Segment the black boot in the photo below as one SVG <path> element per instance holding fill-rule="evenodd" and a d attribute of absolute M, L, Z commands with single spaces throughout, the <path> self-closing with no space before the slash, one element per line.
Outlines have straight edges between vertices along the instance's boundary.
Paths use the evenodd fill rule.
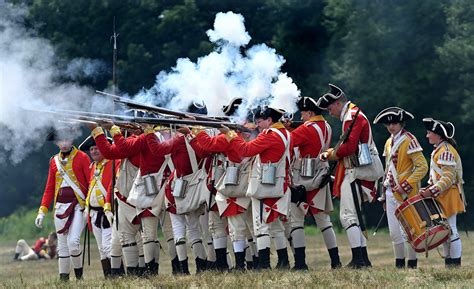
<path fill-rule="evenodd" d="M 452 259 L 447 257 L 445 259 L 445 267 L 448 268 L 450 267 L 452 263 Z"/>
<path fill-rule="evenodd" d="M 178 257 L 176 256 L 175 258 L 171 260 L 172 274 L 175 275 L 179 274 L 180 272 L 180 263 Z"/>
<path fill-rule="evenodd" d="M 258 253 L 259 254 L 258 261 L 258 265 L 257 269 L 260 270 L 267 269 L 271 269 L 270 262 L 270 248 L 264 248 L 266 249 L 259 250 Z"/>
<path fill-rule="evenodd" d="M 403 269 L 405 268 L 405 260 L 404 258 L 402 259 L 395 259 L 395 264 L 396 268 Z M 408 264 L 410 264 L 410 261 L 412 260 L 408 260 Z"/>
<path fill-rule="evenodd" d="M 223 248 L 219 249 L 215 249 L 216 259 L 216 269 L 221 272 L 225 272 L 228 271 L 227 256 L 227 250 L 226 248 Z"/>
<path fill-rule="evenodd" d="M 235 262 L 235 270 L 238 271 L 245 271 L 245 251 L 243 252 L 234 252 Z"/>
<path fill-rule="evenodd" d="M 20 261 L 19 256 L 20 254 L 19 253 L 15 253 L 15 255 L 13 259 L 13 260 L 17 260 Z"/>
<path fill-rule="evenodd" d="M 331 261 L 331 268 L 334 269 L 341 268 L 342 266 L 339 256 L 338 247 L 333 247 L 335 248 L 328 249 L 328 251 Z"/>
<path fill-rule="evenodd" d="M 417 259 L 413 259 L 415 260 L 408 260 L 407 263 L 407 268 L 410 269 L 416 269 L 417 267 Z"/>
<path fill-rule="evenodd" d="M 359 269 L 365 266 L 365 263 L 363 259 L 361 247 L 357 247 L 355 248 L 351 248 L 352 254 L 352 259 L 348 265 L 345 267 L 352 269 Z"/>
<path fill-rule="evenodd" d="M 195 257 L 196 267 L 196 274 L 202 273 L 203 272 L 207 270 L 207 260 L 201 259 L 197 257 L 196 259 Z"/>
<path fill-rule="evenodd" d="M 281 270 L 285 270 L 290 269 L 290 266 L 288 256 L 288 252 L 287 248 L 282 249 L 278 250 L 277 249 L 278 260 L 277 264 L 275 268 Z"/>
<path fill-rule="evenodd" d="M 259 257 L 255 255 L 252 256 L 253 262 L 252 260 L 253 266 L 252 270 L 253 269 L 258 269 L 259 259 Z"/>
<path fill-rule="evenodd" d="M 83 268 L 77 268 L 77 269 L 75 268 L 74 270 L 76 279 L 78 280 L 82 280 L 83 278 Z"/>
<path fill-rule="evenodd" d="M 186 260 L 180 261 L 179 260 L 180 268 L 180 273 L 183 275 L 190 275 L 188 264 L 188 258 L 184 259 Z"/>
<path fill-rule="evenodd" d="M 295 264 L 293 268 L 293 270 L 303 270 L 307 271 L 308 269 L 308 267 L 305 261 L 305 247 L 300 247 L 302 248 L 295 248 L 294 250 L 294 254 Z"/>
<path fill-rule="evenodd" d="M 111 276 L 111 266 L 110 259 L 108 258 L 104 258 L 106 259 L 102 259 L 101 262 L 102 267 L 104 276 L 106 278 L 110 278 Z"/>
<path fill-rule="evenodd" d="M 59 276 L 60 281 L 67 282 L 69 281 L 69 273 L 60 273 Z"/>
<path fill-rule="evenodd" d="M 145 263 L 145 275 L 149 277 L 149 276 L 158 275 L 158 263 L 155 262 L 155 259 L 153 259 L 153 260 L 147 263 Z"/>
<path fill-rule="evenodd" d="M 461 257 L 457 258 L 451 258 L 451 261 L 449 267 L 460 267 L 461 265 Z"/>
<path fill-rule="evenodd" d="M 118 270 L 118 276 L 125 276 L 125 269 L 124 264 L 122 259 L 121 264 L 121 265 L 119 269 Z"/>
<path fill-rule="evenodd" d="M 139 277 L 140 275 L 140 269 L 137 265 L 137 267 L 127 267 L 127 275 L 130 277 Z M 116 274 L 118 275 L 120 269 L 112 269 L 112 271 L 116 270 Z"/>
<path fill-rule="evenodd" d="M 368 256 L 367 247 L 361 247 L 362 257 L 364 262 L 364 266 L 367 267 L 372 267 L 372 265 L 370 261 Z"/>

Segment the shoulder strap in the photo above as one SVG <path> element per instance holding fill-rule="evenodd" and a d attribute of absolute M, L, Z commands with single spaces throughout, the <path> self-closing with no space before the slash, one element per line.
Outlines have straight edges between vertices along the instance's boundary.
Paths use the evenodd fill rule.
<path fill-rule="evenodd" d="M 56 166 L 61 175 L 68 185 L 84 200 L 86 199 L 86 198 L 80 189 L 72 180 L 68 174 L 64 169 L 61 164 L 59 159 L 59 155 L 56 155 L 54 158 Z"/>
<path fill-rule="evenodd" d="M 286 139 L 282 132 L 275 128 L 270 128 L 270 130 L 275 132 L 279 135 L 283 142 L 285 146 L 285 150 L 284 154 L 279 162 L 280 162 L 286 157 L 289 164 L 291 163 L 290 158 L 289 150 L 290 142 L 290 135 L 288 131 L 286 131 L 287 137 Z"/>
<path fill-rule="evenodd" d="M 187 150 L 191 165 L 193 173 L 197 172 L 198 170 L 198 165 L 196 155 L 194 150 L 190 144 L 189 141 L 186 136 L 184 138 Z"/>

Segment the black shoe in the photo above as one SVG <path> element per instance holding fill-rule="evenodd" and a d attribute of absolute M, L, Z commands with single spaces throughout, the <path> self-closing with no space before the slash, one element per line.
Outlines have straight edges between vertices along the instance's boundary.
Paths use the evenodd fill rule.
<path fill-rule="evenodd" d="M 446 268 L 450 267 L 450 266 L 452 263 L 452 259 L 447 257 L 445 259 L 445 266 Z"/>
<path fill-rule="evenodd" d="M 83 278 L 83 268 L 75 268 L 74 270 L 76 279 L 78 280 L 82 280 Z"/>
<path fill-rule="evenodd" d="M 278 250 L 277 249 L 278 260 L 277 264 L 275 268 L 281 270 L 289 270 L 290 268 L 290 266 L 288 256 L 288 252 L 287 248 L 282 249 Z"/>
<path fill-rule="evenodd" d="M 270 261 L 270 248 L 266 248 L 258 251 L 259 256 L 258 259 L 258 265 L 257 269 L 259 270 L 263 270 L 267 269 L 271 270 Z"/>
<path fill-rule="evenodd" d="M 140 273 L 141 268 L 137 267 L 127 267 L 127 275 L 131 277 L 140 277 L 141 275 L 141 271 Z M 121 269 L 112 269 L 112 271 L 117 270 L 116 273 L 117 274 L 119 274 L 119 271 L 117 271 Z"/>
<path fill-rule="evenodd" d="M 158 275 L 158 271 L 159 267 L 158 263 L 155 262 L 155 259 L 153 259 L 153 260 L 147 263 L 145 263 L 145 275 L 147 276 L 151 276 Z"/>
<path fill-rule="evenodd" d="M 403 269 L 405 268 L 405 260 L 404 258 L 402 259 L 395 259 L 395 264 L 396 268 Z M 410 261 L 409 259 L 408 263 L 410 264 L 411 259 Z"/>
<path fill-rule="evenodd" d="M 362 257 L 364 262 L 364 266 L 369 268 L 373 266 L 372 265 L 370 261 L 368 256 L 367 247 L 361 247 Z"/>
<path fill-rule="evenodd" d="M 245 260 L 245 251 L 243 252 L 234 252 L 235 262 L 235 268 L 233 268 L 237 271 L 245 271 L 245 265 L 246 267 Z"/>
<path fill-rule="evenodd" d="M 457 258 L 450 258 L 450 263 L 447 267 L 451 268 L 456 267 L 460 267 L 461 265 L 461 257 Z"/>
<path fill-rule="evenodd" d="M 171 260 L 172 274 L 175 275 L 179 274 L 180 272 L 180 263 L 178 257 L 176 256 L 175 258 Z"/>
<path fill-rule="evenodd" d="M 203 272 L 207 270 L 207 260 L 201 259 L 197 257 L 196 259 L 195 257 L 196 267 L 196 274 L 202 273 Z"/>
<path fill-rule="evenodd" d="M 190 275 L 188 264 L 188 258 L 184 259 L 186 260 L 180 261 L 179 260 L 180 266 L 180 274 L 185 275 Z"/>
<path fill-rule="evenodd" d="M 337 269 L 342 267 L 342 262 L 341 264 L 338 250 L 338 247 L 333 247 L 335 248 L 328 249 L 328 251 L 331 261 L 331 268 L 333 269 Z"/>
<path fill-rule="evenodd" d="M 417 267 L 417 259 L 413 259 L 415 260 L 408 260 L 407 263 L 407 268 L 410 269 L 416 269 Z"/>
<path fill-rule="evenodd" d="M 294 250 L 294 254 L 295 264 L 292 270 L 300 270 L 307 271 L 308 269 L 308 267 L 305 261 L 305 247 L 300 247 L 302 248 L 295 248 Z"/>
<path fill-rule="evenodd" d="M 359 269 L 363 267 L 365 267 L 365 263 L 363 259 L 362 254 L 361 247 L 356 247 L 358 248 L 351 248 L 352 254 L 352 259 L 348 265 L 346 265 L 347 268 L 352 269 Z"/>
<path fill-rule="evenodd" d="M 105 278 L 109 278 L 112 277 L 111 266 L 110 259 L 108 258 L 104 258 L 106 259 L 102 259 L 101 262 L 102 267 L 104 276 Z M 119 268 L 118 270 L 120 270 Z"/>
<path fill-rule="evenodd" d="M 67 273 L 60 273 L 59 276 L 60 281 L 67 282 L 69 281 L 69 274 Z"/>
<path fill-rule="evenodd" d="M 21 261 L 21 259 L 19 259 L 19 255 L 21 255 L 19 253 L 15 253 L 15 255 L 13 259 L 13 260 L 17 261 Z"/>

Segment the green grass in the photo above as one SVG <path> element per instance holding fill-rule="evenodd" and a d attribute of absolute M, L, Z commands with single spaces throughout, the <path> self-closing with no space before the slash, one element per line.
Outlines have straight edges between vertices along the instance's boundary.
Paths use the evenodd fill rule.
<path fill-rule="evenodd" d="M 162 250 L 159 276 L 148 279 L 126 278 L 114 280 L 104 280 L 96 247 L 92 248 L 91 266 L 86 266 L 84 270 L 84 281 L 76 282 L 72 276 L 69 284 L 59 283 L 57 275 L 57 261 L 42 261 L 16 262 L 12 261 L 14 250 L 14 242 L 0 242 L 0 288 L 75 288 L 79 287 L 110 288 L 153 288 L 157 287 L 174 288 L 263 288 L 267 287 L 276 288 L 314 287 L 323 288 L 454 288 L 474 288 L 474 269 L 472 261 L 474 257 L 474 242 L 462 234 L 463 248 L 463 266 L 458 269 L 445 269 L 443 261 L 436 250 L 430 251 L 429 258 L 419 254 L 419 270 L 395 270 L 391 243 L 387 232 L 381 231 L 374 237 L 370 236 L 368 246 L 373 268 L 366 270 L 331 270 L 329 264 L 329 258 L 319 230 L 307 229 L 307 262 L 311 270 L 307 272 L 278 271 L 235 273 L 220 274 L 213 272 L 209 272 L 196 276 L 175 277 L 170 274 L 170 264 L 168 256 Z M 345 234 L 337 234 L 340 251 L 341 259 L 344 265 L 350 261 L 350 251 Z M 272 264 L 276 265 L 276 254 L 272 254 Z M 190 266 L 194 265 L 192 260 Z"/>

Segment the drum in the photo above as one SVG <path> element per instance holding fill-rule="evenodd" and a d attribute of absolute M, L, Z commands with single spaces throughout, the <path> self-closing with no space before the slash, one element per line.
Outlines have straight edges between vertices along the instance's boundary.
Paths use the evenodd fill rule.
<path fill-rule="evenodd" d="M 395 215 L 405 232 L 408 240 L 413 248 L 417 252 L 423 252 L 435 248 L 446 241 L 450 235 L 450 228 L 446 218 L 441 208 L 434 198 L 424 198 L 420 195 L 416 195 L 403 202 L 395 212 Z"/>

